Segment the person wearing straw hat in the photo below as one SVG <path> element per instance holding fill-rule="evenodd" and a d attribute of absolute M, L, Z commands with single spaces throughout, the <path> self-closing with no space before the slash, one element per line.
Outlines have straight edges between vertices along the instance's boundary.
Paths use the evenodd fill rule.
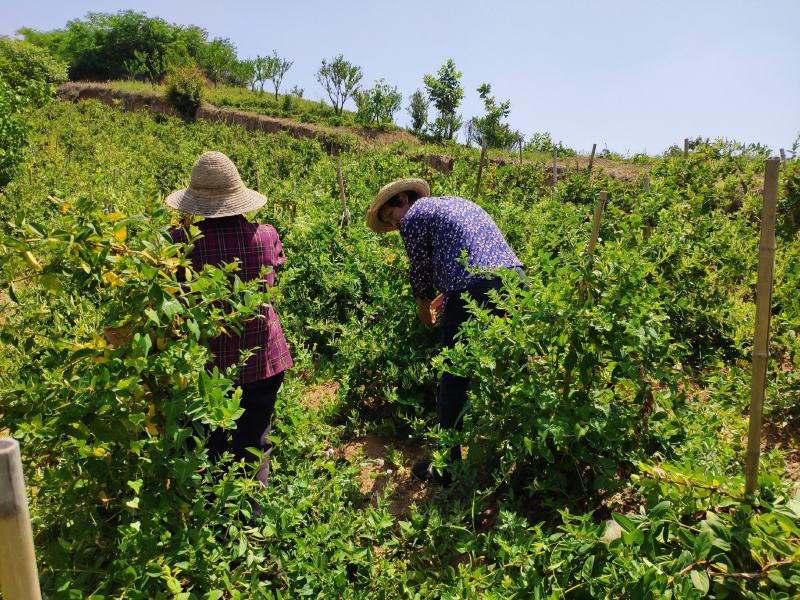
<path fill-rule="evenodd" d="M 244 186 L 235 164 L 223 152 L 204 152 L 194 164 L 189 187 L 172 192 L 166 199 L 166 205 L 183 212 L 204 218 L 197 224 L 202 236 L 194 240 L 190 256 L 193 268 L 198 271 L 206 264 L 217 266 L 238 261 L 240 278 L 247 281 L 262 278 L 268 287 L 274 286 L 276 270 L 286 262 L 279 234 L 272 225 L 251 223 L 242 215 L 262 207 L 268 198 Z M 239 362 L 242 351 L 251 353 L 238 374 L 238 383 L 242 389 L 241 404 L 244 412 L 238 420 L 230 444 L 221 429 L 212 432 L 208 441 L 209 454 L 215 458 L 230 449 L 237 461 L 249 458 L 247 448 L 260 448 L 263 457 L 257 475 L 258 480 L 266 487 L 269 473 L 269 458 L 273 445 L 269 437 L 276 396 L 284 378 L 284 371 L 294 364 L 278 318 L 271 304 L 264 304 L 259 318 L 247 320 L 240 334 L 223 334 L 209 341 L 209 349 L 213 356 L 213 364 L 222 371 Z M 173 241 L 186 243 L 189 237 L 184 229 L 174 229 Z"/>
<path fill-rule="evenodd" d="M 453 347 L 460 326 L 469 318 L 466 306 L 467 297 L 498 312 L 491 304 L 490 291 L 500 289 L 502 281 L 497 271 L 501 269 L 513 270 L 524 277 L 521 263 L 490 216 L 475 203 L 463 198 L 450 196 L 432 197 L 428 183 L 421 179 L 402 179 L 388 184 L 379 191 L 371 203 L 366 216 L 366 226 L 379 233 L 400 232 L 409 260 L 409 280 L 416 301 L 418 317 L 426 325 L 439 324 L 442 347 Z M 442 429 L 460 428 L 467 401 L 469 379 L 444 372 L 437 390 L 436 411 Z M 432 468 L 430 461 L 420 461 L 411 470 L 420 479 L 449 485 L 452 479 L 450 468 L 440 474 Z M 453 447 L 450 453 L 450 465 L 462 459 L 460 447 Z"/>

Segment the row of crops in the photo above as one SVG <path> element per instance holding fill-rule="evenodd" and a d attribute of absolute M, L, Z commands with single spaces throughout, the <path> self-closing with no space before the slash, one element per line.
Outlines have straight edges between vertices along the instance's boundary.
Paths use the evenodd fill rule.
<path fill-rule="evenodd" d="M 440 357 L 433 332 L 416 322 L 401 239 L 372 233 L 358 221 L 342 230 L 334 159 L 316 142 L 118 110 L 89 101 L 51 104 L 30 115 L 32 148 L 20 173 L 0 193 L 0 258 L 3 286 L 0 424 L 22 443 L 42 586 L 48 597 L 207 598 L 369 597 L 382 598 L 740 597 L 789 599 L 800 586 L 800 501 L 790 477 L 793 454 L 777 448 L 800 417 L 800 166 L 792 160 L 782 170 L 766 417 L 770 430 L 756 498 L 745 501 L 742 489 L 763 163 L 730 143 L 702 144 L 687 158 L 660 158 L 649 168 L 650 187 L 578 171 L 566 174 L 553 194 L 539 164 L 486 165 L 479 203 L 491 214 L 526 267 L 527 282 L 509 281 L 502 319 L 478 311 L 459 346 Z M 196 272 L 181 286 L 175 274 L 187 264 L 184 247 L 170 243 L 171 214 L 160 205 L 165 194 L 186 184 L 195 157 L 212 148 L 232 157 L 246 182 L 272 200 L 253 219 L 274 223 L 283 240 L 288 263 L 270 292 L 297 360 L 278 401 L 271 487 L 262 491 L 249 470 L 210 464 L 198 440 L 209 427 L 231 426 L 240 409 L 230 374 L 205 371 L 205 339 L 246 320 L 264 301 L 266 292 L 234 277 L 234 267 Z M 359 490 L 359 467 L 337 450 L 366 431 L 398 445 L 428 446 L 440 462 L 453 442 L 468 447 L 468 457 L 453 489 L 436 492 L 397 519 L 387 501 L 369 502 Z M 451 174 L 436 173 L 410 154 L 389 149 L 354 152 L 340 156 L 351 212 L 360 216 L 382 183 L 407 175 L 427 177 L 435 194 L 470 195 L 475 186 L 475 157 L 459 156 Z M 445 358 L 455 372 L 475 374 L 472 400 L 463 431 L 435 431 L 432 394 Z M 610 194 L 594 262 L 584 256 L 596 194 L 601 188 Z M 308 387 L 330 378 L 340 383 L 336 401 L 321 411 L 308 410 Z M 124 326 L 131 340 L 115 342 L 106 332 Z M 487 507 L 496 511 L 496 523 L 480 521 Z M 262 516 L 252 515 L 251 499 L 265 506 Z M 403 462 L 397 451 L 385 460 Z"/>

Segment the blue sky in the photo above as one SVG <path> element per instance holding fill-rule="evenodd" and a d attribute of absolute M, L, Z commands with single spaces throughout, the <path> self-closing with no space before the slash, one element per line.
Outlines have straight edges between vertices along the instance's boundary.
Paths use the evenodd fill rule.
<path fill-rule="evenodd" d="M 0 0 L 0 35 L 9 35 L 22 26 L 45 30 L 62 27 L 67 20 L 84 16 L 88 11 L 111 12 L 131 8 L 181 24 L 198 24 L 213 37 L 227 37 L 235 43 L 241 58 L 270 53 L 273 48 L 295 62 L 283 85 L 304 87 L 306 97 L 317 99 L 324 94 L 313 75 L 322 59 L 340 53 L 363 68 L 365 84 L 382 77 L 402 90 L 405 108 L 409 94 L 421 86 L 424 73 L 433 73 L 449 57 L 463 73 L 463 117 L 478 115 L 483 108 L 475 88 L 488 81 L 498 99 L 511 99 L 510 124 L 527 135 L 544 130 L 576 149 L 590 149 L 592 143 L 620 152 L 661 152 L 669 145 L 697 135 L 763 142 L 775 149 L 790 147 L 800 131 L 800 0 L 736 1 L 699 0 L 591 2 L 587 0 L 537 2 L 452 0 L 402 2 L 370 1 L 178 1 Z M 404 109 L 398 119 L 402 125 L 409 120 Z"/>

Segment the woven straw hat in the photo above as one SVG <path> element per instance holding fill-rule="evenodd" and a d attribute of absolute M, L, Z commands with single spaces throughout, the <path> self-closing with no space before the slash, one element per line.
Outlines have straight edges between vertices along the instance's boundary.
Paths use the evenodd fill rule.
<path fill-rule="evenodd" d="M 235 164 L 224 154 L 216 151 L 202 153 L 194 164 L 189 187 L 175 191 L 168 196 L 165 201 L 168 206 L 186 212 L 204 217 L 217 218 L 241 214 L 258 209 L 267 202 L 267 198 L 244 185 Z"/>
<path fill-rule="evenodd" d="M 379 212 L 381 208 L 386 202 L 401 192 L 414 191 L 421 197 L 429 197 L 431 193 L 428 183 L 421 179 L 407 178 L 392 182 L 384 186 L 373 199 L 367 212 L 365 221 L 368 227 L 374 231 L 380 233 L 385 233 L 397 229 L 381 221 L 379 217 Z"/>

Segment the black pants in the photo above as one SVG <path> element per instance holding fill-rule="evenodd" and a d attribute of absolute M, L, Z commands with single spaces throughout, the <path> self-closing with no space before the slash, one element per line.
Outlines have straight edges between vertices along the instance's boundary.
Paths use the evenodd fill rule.
<path fill-rule="evenodd" d="M 266 379 L 242 386 L 242 395 L 240 405 L 245 411 L 237 420 L 229 442 L 226 432 L 219 429 L 211 433 L 207 445 L 211 458 L 216 459 L 226 451 L 231 451 L 237 461 L 243 459 L 247 462 L 253 461 L 253 455 L 247 448 L 254 448 L 261 451 L 262 460 L 256 477 L 265 487 L 268 483 L 269 469 L 269 460 L 274 444 L 269 438 L 271 431 L 273 413 L 278 391 L 284 379 L 284 373 L 282 372 Z"/>
<path fill-rule="evenodd" d="M 481 306 L 491 308 L 493 314 L 502 315 L 502 311 L 496 307 L 489 297 L 489 291 L 498 290 L 503 286 L 500 276 L 477 281 L 464 290 L 451 293 L 442 316 L 440 327 L 441 331 L 441 343 L 444 348 L 452 348 L 455 343 L 455 337 L 460 327 L 470 316 L 466 307 L 466 301 L 462 296 L 467 295 Z M 438 386 L 436 408 L 440 426 L 444 429 L 461 428 L 463 413 L 467 402 L 470 378 L 460 377 L 444 372 Z M 450 457 L 451 462 L 461 460 L 461 448 L 456 446 L 451 448 Z M 520 267 L 514 269 L 523 278 L 524 272 Z"/>

